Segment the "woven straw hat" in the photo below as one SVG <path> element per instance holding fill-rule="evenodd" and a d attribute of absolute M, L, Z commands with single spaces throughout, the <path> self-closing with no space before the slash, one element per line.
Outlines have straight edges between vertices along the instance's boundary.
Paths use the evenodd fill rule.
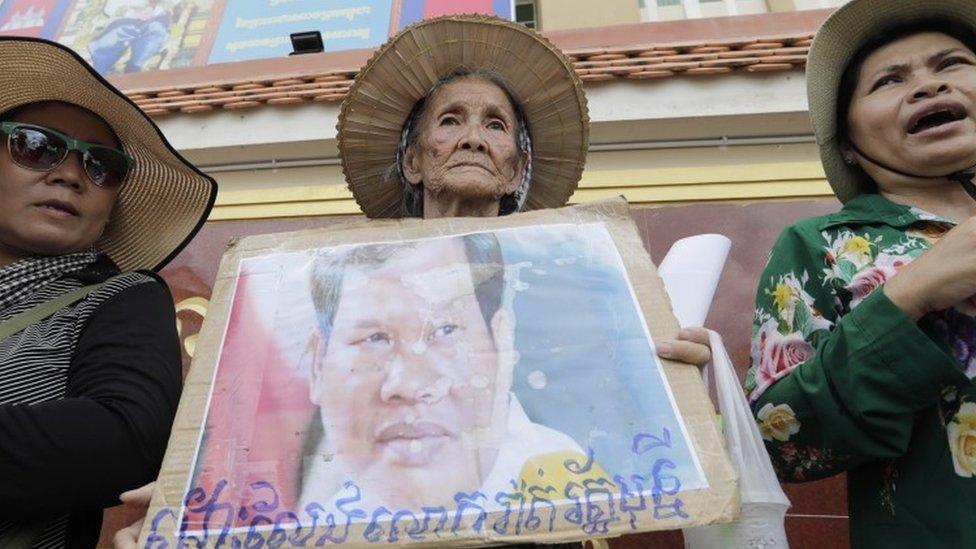
<path fill-rule="evenodd" d="M 458 15 L 425 20 L 407 27 L 381 47 L 359 73 L 341 107 L 338 144 L 346 180 L 361 209 L 371 218 L 402 216 L 402 185 L 397 177 L 390 177 L 390 169 L 394 164 L 403 126 L 414 106 L 441 77 L 459 68 L 485 69 L 499 73 L 510 87 L 525 113 L 532 139 L 532 183 L 523 210 L 564 206 L 575 190 L 582 173 L 588 146 L 588 112 L 582 84 L 567 58 L 546 39 L 523 25 L 488 16 Z"/>
<path fill-rule="evenodd" d="M 108 227 L 95 246 L 110 257 L 124 271 L 139 269 L 160 269 L 184 247 L 201 227 L 212 207 L 216 194 L 216 181 L 197 170 L 173 149 L 153 122 L 131 101 L 99 75 L 79 56 L 68 48 L 46 40 L 18 37 L 0 37 L 0 113 L 25 104 L 43 101 L 60 101 L 86 108 L 104 119 L 118 136 L 126 153 L 134 159 L 134 165 L 119 195 Z"/>
<path fill-rule="evenodd" d="M 943 19 L 952 20 L 976 30 L 976 5 L 973 0 L 853 0 L 833 13 L 817 33 L 810 50 L 806 69 L 810 115 L 825 172 L 837 197 L 844 203 L 855 197 L 871 184 L 866 175 L 857 167 L 846 164 L 840 148 L 842 137 L 837 135 L 837 103 L 842 75 L 858 50 L 870 40 L 891 26 L 922 19 Z"/>

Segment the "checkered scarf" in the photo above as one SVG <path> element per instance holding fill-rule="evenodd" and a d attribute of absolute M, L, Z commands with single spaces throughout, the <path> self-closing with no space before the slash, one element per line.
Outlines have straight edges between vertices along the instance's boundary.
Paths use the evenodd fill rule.
<path fill-rule="evenodd" d="M 92 249 L 84 252 L 57 256 L 43 257 L 32 257 L 17 261 L 4 267 L 0 268 L 0 318 L 5 311 L 59 278 L 64 274 L 81 269 L 95 262 L 99 255 L 96 250 Z"/>

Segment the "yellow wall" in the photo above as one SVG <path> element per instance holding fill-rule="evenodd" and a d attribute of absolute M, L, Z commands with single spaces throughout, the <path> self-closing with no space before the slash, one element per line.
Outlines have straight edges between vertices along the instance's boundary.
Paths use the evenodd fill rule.
<path fill-rule="evenodd" d="M 536 0 L 536 19 L 539 30 L 550 31 L 588 27 L 596 27 L 620 24 L 641 23 L 641 18 L 637 0 L 601 0 L 597 1 L 585 0 Z"/>
<path fill-rule="evenodd" d="M 812 146 L 800 145 L 733 147 L 725 149 L 689 149 L 646 151 L 592 152 L 579 188 L 571 200 L 572 204 L 623 195 L 633 204 L 648 205 L 702 201 L 751 201 L 810 198 L 831 196 L 831 192 Z M 343 182 L 341 170 L 335 165 L 277 170 L 230 172 L 216 174 L 221 190 L 210 220 L 223 220 L 354 214 L 360 211 Z"/>
<path fill-rule="evenodd" d="M 795 10 L 795 0 L 767 0 L 767 4 L 770 12 L 791 11 Z"/>

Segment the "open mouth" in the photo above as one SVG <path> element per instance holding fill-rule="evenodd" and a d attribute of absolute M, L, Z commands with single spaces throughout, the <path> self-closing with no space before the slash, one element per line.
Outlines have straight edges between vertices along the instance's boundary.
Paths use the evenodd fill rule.
<path fill-rule="evenodd" d="M 966 111 L 963 107 L 956 105 L 943 105 L 919 115 L 909 124 L 909 134 L 917 134 L 964 119 L 967 115 Z"/>

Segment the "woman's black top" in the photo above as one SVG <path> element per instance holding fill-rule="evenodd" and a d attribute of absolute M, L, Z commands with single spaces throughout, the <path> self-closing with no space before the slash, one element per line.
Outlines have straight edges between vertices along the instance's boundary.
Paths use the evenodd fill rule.
<path fill-rule="evenodd" d="M 91 252 L 47 258 L 30 258 L 0 268 L 0 321 L 73 289 L 106 281 L 105 285 L 82 300 L 0 342 L 0 538 L 15 524 L 40 520 L 46 525 L 34 548 L 63 547 L 94 547 L 99 536 L 103 507 L 119 504 L 118 494 L 153 480 L 158 472 L 181 391 L 181 359 L 172 298 L 164 282 L 152 273 L 123 273 L 104 255 Z"/>

